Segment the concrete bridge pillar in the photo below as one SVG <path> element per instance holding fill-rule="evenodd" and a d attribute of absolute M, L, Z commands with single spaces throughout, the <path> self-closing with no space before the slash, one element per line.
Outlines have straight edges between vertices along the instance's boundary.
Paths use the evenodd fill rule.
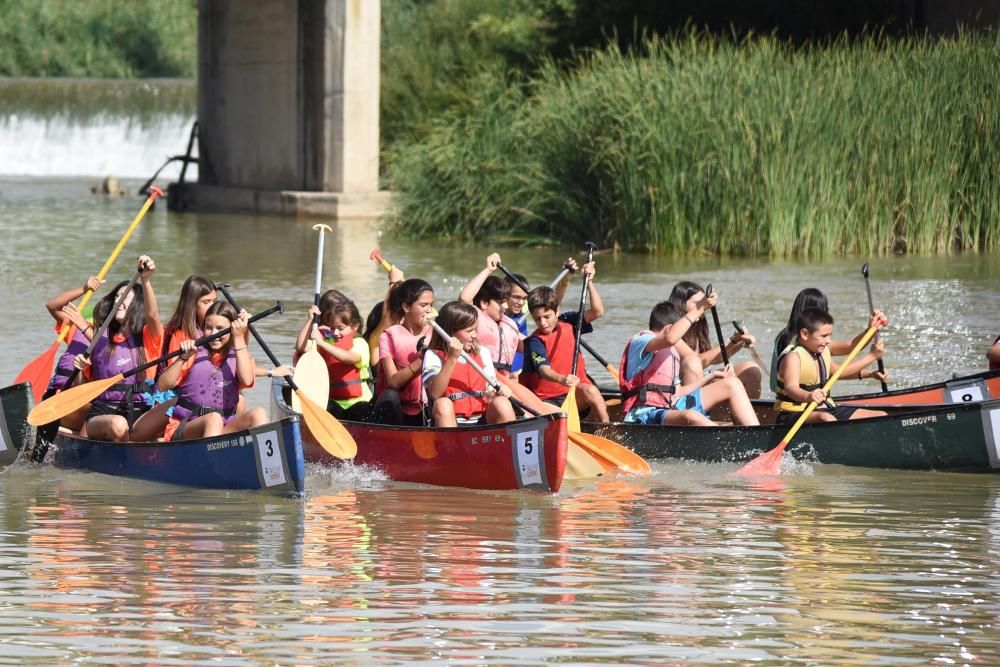
<path fill-rule="evenodd" d="M 379 159 L 380 7 L 379 0 L 199 0 L 198 138 L 199 182 L 170 185 L 169 203 L 172 210 L 234 211 L 341 217 L 373 217 L 382 214 L 389 195 L 378 190 Z"/>

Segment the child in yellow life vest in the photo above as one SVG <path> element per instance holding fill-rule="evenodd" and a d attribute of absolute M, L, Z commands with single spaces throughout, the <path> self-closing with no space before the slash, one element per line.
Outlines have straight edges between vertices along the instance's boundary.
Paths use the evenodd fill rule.
<path fill-rule="evenodd" d="M 327 410 L 337 418 L 352 421 L 368 421 L 372 393 L 368 381 L 370 374 L 369 344 L 358 333 L 363 323 L 356 305 L 337 290 L 329 290 L 320 297 L 319 306 L 314 305 L 309 308 L 309 318 L 300 331 L 296 343 L 296 354 L 300 355 L 307 350 L 310 338 L 316 341 L 318 351 L 326 363 L 330 382 L 330 392 Z M 319 326 L 314 329 L 312 325 L 314 316 L 319 318 Z"/>
<path fill-rule="evenodd" d="M 496 383 L 496 374 L 490 353 L 479 346 L 476 333 L 479 314 L 477 307 L 453 300 L 441 308 L 437 321 L 440 328 L 452 337 L 447 343 L 436 331 L 424 355 L 422 379 L 429 399 L 433 404 L 432 415 L 435 426 L 453 427 L 459 424 L 498 423 L 515 420 L 515 414 L 510 399 L 510 389 L 501 383 L 496 393 L 489 382 L 461 356 L 463 351 Z"/>
<path fill-rule="evenodd" d="M 846 406 L 836 406 L 821 389 L 840 366 L 832 359 L 830 348 L 833 330 L 833 318 L 827 311 L 808 307 L 799 314 L 797 323 L 798 333 L 796 340 L 785 348 L 779 356 L 777 388 L 775 408 L 778 413 L 776 424 L 792 425 L 811 401 L 819 405 L 805 422 L 838 421 L 883 416 L 886 412 Z M 880 359 L 884 351 L 884 345 L 881 340 L 872 346 L 871 351 L 863 357 L 854 361 L 845 369 L 840 377 L 865 379 L 874 372 L 866 367 Z"/>

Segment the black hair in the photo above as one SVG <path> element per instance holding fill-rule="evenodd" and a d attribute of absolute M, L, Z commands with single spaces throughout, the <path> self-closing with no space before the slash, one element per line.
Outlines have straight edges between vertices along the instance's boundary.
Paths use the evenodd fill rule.
<path fill-rule="evenodd" d="M 507 300 L 510 294 L 510 284 L 495 276 L 488 276 L 473 299 L 473 304 L 477 306 L 484 302 L 488 302 L 494 300 L 502 304 Z"/>
<path fill-rule="evenodd" d="M 650 314 L 649 323 L 649 329 L 655 332 L 659 331 L 668 325 L 672 325 L 685 315 L 687 311 L 670 301 L 662 301 L 655 305 Z"/>
<path fill-rule="evenodd" d="M 832 325 L 835 321 L 828 311 L 817 308 L 807 308 L 798 315 L 796 327 L 798 332 L 805 328 L 810 334 L 816 332 L 822 325 Z"/>
<path fill-rule="evenodd" d="M 404 317 L 403 305 L 412 306 L 419 298 L 422 293 L 429 291 L 433 293 L 433 288 L 427 281 L 417 278 L 410 278 L 400 283 L 392 289 L 389 298 L 389 309 L 395 323 L 398 323 Z"/>
<path fill-rule="evenodd" d="M 786 327 L 779 335 L 775 345 L 776 349 L 782 350 L 797 336 L 800 329 L 798 322 L 799 315 L 807 309 L 818 309 L 829 312 L 829 307 L 827 298 L 823 292 L 816 288 L 805 288 L 799 292 L 794 301 Z"/>

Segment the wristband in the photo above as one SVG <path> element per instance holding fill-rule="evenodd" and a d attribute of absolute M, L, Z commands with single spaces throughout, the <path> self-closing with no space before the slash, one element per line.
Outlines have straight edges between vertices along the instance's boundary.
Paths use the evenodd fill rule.
<path fill-rule="evenodd" d="M 688 320 L 691 326 L 694 326 L 696 323 L 696 321 L 691 319 L 686 313 L 684 316 L 684 318 Z"/>

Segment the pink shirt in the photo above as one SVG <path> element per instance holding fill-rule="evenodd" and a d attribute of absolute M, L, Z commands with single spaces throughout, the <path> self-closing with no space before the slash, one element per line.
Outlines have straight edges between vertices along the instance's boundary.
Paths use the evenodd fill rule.
<path fill-rule="evenodd" d="M 496 369 L 501 375 L 507 376 L 510 372 L 510 367 L 513 361 L 520 337 L 517 326 L 509 316 L 503 315 L 500 322 L 496 322 L 485 313 L 482 309 L 478 309 L 477 337 L 481 346 L 489 350 Z"/>
<path fill-rule="evenodd" d="M 387 357 L 393 360 L 398 370 L 411 363 L 418 358 L 416 346 L 419 336 L 414 336 L 404 325 L 393 325 L 382 332 L 379 338 L 378 355 L 378 362 Z M 401 388 L 400 393 L 403 410 L 406 415 L 414 415 L 420 412 L 423 399 L 423 388 L 420 379 L 421 373 L 417 372 L 413 379 Z M 380 371 L 376 388 L 376 397 L 385 391 L 389 386 L 384 373 Z M 428 325 L 420 334 L 425 337 L 425 344 L 430 342 L 431 329 Z"/>

